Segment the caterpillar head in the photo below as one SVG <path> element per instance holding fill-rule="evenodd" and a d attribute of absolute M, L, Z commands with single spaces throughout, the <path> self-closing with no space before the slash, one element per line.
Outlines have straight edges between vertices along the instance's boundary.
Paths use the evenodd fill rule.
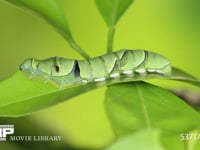
<path fill-rule="evenodd" d="M 23 71 L 28 72 L 31 78 L 34 76 L 38 76 L 42 77 L 46 80 L 48 81 L 51 80 L 59 84 L 59 85 L 73 83 L 78 81 L 80 77 L 80 70 L 78 64 L 76 60 L 66 59 L 59 57 L 53 57 L 42 60 L 39 60 L 31 58 L 24 60 L 24 61 L 19 67 L 20 70 Z"/>
<path fill-rule="evenodd" d="M 38 63 L 38 61 L 32 58 L 27 58 L 29 59 L 24 60 L 20 66 L 19 67 L 20 70 L 22 71 L 26 71 L 32 73 L 34 72 Z"/>

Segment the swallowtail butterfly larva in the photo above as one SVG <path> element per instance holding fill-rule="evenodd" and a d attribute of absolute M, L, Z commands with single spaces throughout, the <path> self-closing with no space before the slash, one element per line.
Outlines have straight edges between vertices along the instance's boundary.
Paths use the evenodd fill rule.
<path fill-rule="evenodd" d="M 84 84 L 91 82 L 100 82 L 105 81 L 109 79 L 116 79 L 120 80 L 122 76 L 123 77 L 128 77 L 133 79 L 137 76 L 143 78 L 147 76 L 152 74 L 166 77 L 171 75 L 171 67 L 170 63 L 167 58 L 161 55 L 156 53 L 143 50 L 122 50 L 110 53 L 100 56 L 86 60 L 82 60 L 68 59 L 60 57 L 53 57 L 42 60 L 34 59 L 35 58 L 26 59 L 19 67 L 21 71 L 26 71 L 32 76 L 40 76 L 45 78 L 45 80 L 51 80 L 55 82 L 61 86 L 63 85 Z"/>

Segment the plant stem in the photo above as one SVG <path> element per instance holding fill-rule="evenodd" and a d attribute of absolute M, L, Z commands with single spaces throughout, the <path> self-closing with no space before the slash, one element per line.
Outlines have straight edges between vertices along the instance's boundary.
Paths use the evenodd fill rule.
<path fill-rule="evenodd" d="M 107 47 L 107 53 L 108 53 L 112 52 L 113 48 L 112 45 L 113 47 L 113 42 L 115 30 L 114 26 L 110 26 L 109 29 L 108 34 Z"/>

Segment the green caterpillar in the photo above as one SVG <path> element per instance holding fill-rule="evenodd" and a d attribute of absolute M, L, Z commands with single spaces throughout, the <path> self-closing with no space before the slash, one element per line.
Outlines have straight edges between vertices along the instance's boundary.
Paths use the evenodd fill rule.
<path fill-rule="evenodd" d="M 44 77 L 47 80 L 51 80 L 55 82 L 60 85 L 67 85 L 80 84 L 92 82 L 100 82 L 105 81 L 108 79 L 119 79 L 128 77 L 134 79 L 139 76 L 139 77 L 143 78 L 152 74 L 156 75 L 165 76 L 170 76 L 171 72 L 171 66 L 169 61 L 162 55 L 144 50 L 121 50 L 116 52 L 110 53 L 97 57 L 85 60 L 68 59 L 60 57 L 53 57 L 46 59 L 42 60 L 38 60 L 33 58 L 27 59 L 19 66 L 20 70 L 29 72 L 31 76 L 35 76 L 35 75 Z"/>

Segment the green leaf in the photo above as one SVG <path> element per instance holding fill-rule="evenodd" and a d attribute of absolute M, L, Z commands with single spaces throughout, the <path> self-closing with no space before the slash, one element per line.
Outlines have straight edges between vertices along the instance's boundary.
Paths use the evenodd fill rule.
<path fill-rule="evenodd" d="M 161 132 L 160 139 L 160 140 L 162 144 L 165 149 L 166 150 L 174 150 L 172 149 L 181 150 L 185 150 L 185 147 L 187 143 L 186 142 L 188 141 L 184 140 L 181 140 L 181 133 L 172 133 L 167 131 L 162 133 Z"/>
<path fill-rule="evenodd" d="M 188 143 L 188 147 L 192 150 L 199 150 L 200 148 L 200 130 L 197 130 L 191 133 L 193 136 L 193 138 L 192 139 L 187 141 Z M 197 137 L 195 140 L 195 135 Z"/>
<path fill-rule="evenodd" d="M 79 46 L 75 41 L 73 38 L 71 33 L 67 22 L 64 15 L 59 6 L 57 0 L 3 0 L 18 7 L 22 7 L 32 11 L 33 12 L 37 14 L 47 21 L 50 24 L 67 40 L 71 47 L 84 57 L 86 58 L 90 58 L 89 57 Z"/>
<path fill-rule="evenodd" d="M 188 73 L 187 73 L 184 71 L 175 67 L 172 67 L 172 75 L 168 78 L 170 79 L 184 82 L 192 84 L 196 86 L 200 87 L 200 80 L 193 76 Z"/>
<path fill-rule="evenodd" d="M 110 26 L 115 26 L 115 25 L 120 18 L 125 12 L 129 6 L 133 3 L 133 0 L 95 0 L 97 7 L 99 10 L 107 25 Z"/>
<path fill-rule="evenodd" d="M 134 134 L 129 135 L 121 138 L 114 142 L 112 145 L 105 149 L 106 150 L 134 150 L 132 149 L 139 150 L 146 150 L 144 149 L 153 150 L 164 150 L 164 149 L 160 143 L 159 136 L 159 131 L 155 130 L 150 131 L 148 130 L 143 130 L 138 132 L 137 132 Z"/>
<path fill-rule="evenodd" d="M 188 105 L 182 100 L 175 96 L 173 94 L 166 90 L 153 85 L 142 82 L 133 82 L 131 83 L 118 84 L 109 86 L 106 92 L 106 100 L 105 105 L 107 113 L 109 117 L 114 130 L 117 136 L 120 136 L 134 131 L 148 128 L 149 129 L 158 128 L 169 132 L 178 133 L 189 130 L 194 129 L 199 127 L 200 121 L 200 114 Z"/>
<path fill-rule="evenodd" d="M 96 88 L 96 84 L 91 84 L 76 86 L 77 87 L 63 88 L 59 89 L 59 88 L 52 85 L 36 79 L 30 80 L 25 74 L 21 72 L 16 72 L 13 76 L 6 80 L 0 83 L 0 116 L 14 116 L 18 116 L 25 115 L 44 108 L 54 105 L 63 101 L 69 99 L 82 93 L 93 89 Z"/>
<path fill-rule="evenodd" d="M 50 84 L 46 84 L 36 78 L 29 80 L 27 76 L 25 76 L 25 73 L 21 72 L 16 72 L 15 74 L 8 79 L 1 82 L 0 83 L 0 116 L 19 116 L 28 114 L 33 112 L 56 104 L 69 99 L 77 95 L 91 90 L 97 88 L 96 84 L 94 83 L 83 85 L 59 89 L 56 87 Z M 105 82 L 98 85 L 98 87 L 109 85 L 120 82 L 129 82 L 133 79 L 129 80 L 122 79 L 121 81 L 113 80 L 115 81 L 108 80 L 108 82 Z M 200 85 L 199 81 L 193 78 L 189 78 L 189 76 L 185 76 L 182 81 L 186 81 L 190 83 L 196 82 L 196 85 Z M 179 78 L 184 75 L 186 74 L 179 74 Z M 178 80 L 176 75 L 176 79 L 174 75 L 174 80 Z"/>
<path fill-rule="evenodd" d="M 174 149 L 179 150 L 199 150 L 200 148 L 200 131 L 198 130 L 193 130 L 189 132 L 183 132 L 179 134 L 170 134 L 166 132 L 165 133 L 161 135 L 161 139 L 162 143 L 166 150 L 170 150 Z"/>
<path fill-rule="evenodd" d="M 112 52 L 112 48 L 114 35 L 115 31 L 115 26 L 118 21 L 120 18 L 125 12 L 128 8 L 133 2 L 133 0 L 95 0 L 97 7 L 99 10 L 106 23 L 109 28 L 108 34 L 107 49 L 107 53 Z"/>

